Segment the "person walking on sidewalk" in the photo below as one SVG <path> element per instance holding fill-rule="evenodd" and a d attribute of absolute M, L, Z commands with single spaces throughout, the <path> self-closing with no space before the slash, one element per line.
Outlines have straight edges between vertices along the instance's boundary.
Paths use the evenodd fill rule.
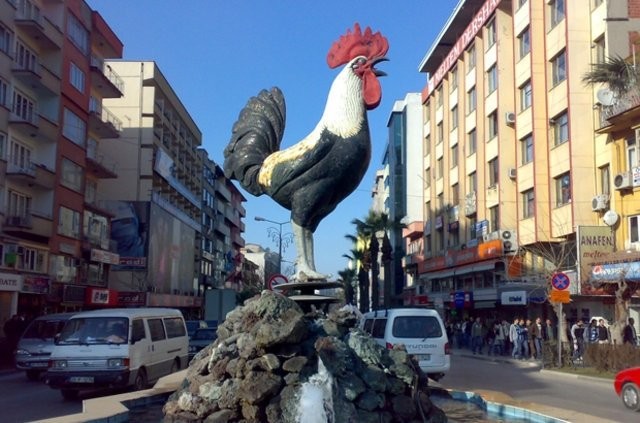
<path fill-rule="evenodd" d="M 496 321 L 492 330 L 494 334 L 493 348 L 490 352 L 496 355 L 504 355 L 504 350 L 505 336 L 503 326 L 500 321 L 496 320 Z"/>
<path fill-rule="evenodd" d="M 570 331 L 574 349 L 573 356 L 573 360 L 581 359 L 584 352 L 585 330 L 583 326 L 583 321 L 580 319 L 572 326 Z"/>
<path fill-rule="evenodd" d="M 512 358 L 518 358 L 517 356 L 521 353 L 518 347 L 518 327 L 519 319 L 517 316 L 513 321 L 509 328 L 509 341 L 511 342 L 512 350 Z"/>
<path fill-rule="evenodd" d="M 605 323 L 604 319 L 600 319 L 598 325 L 597 329 L 598 335 L 598 343 L 601 344 L 606 344 L 610 343 L 610 338 L 608 329 L 605 325 Z"/>
<path fill-rule="evenodd" d="M 502 319 L 502 328 L 504 337 L 503 344 L 503 348 L 502 355 L 506 356 L 510 354 L 512 347 L 512 343 L 510 339 L 510 325 L 506 319 Z"/>
<path fill-rule="evenodd" d="M 542 347 L 542 342 L 541 344 L 542 336 L 542 326 L 541 319 L 539 316 L 529 327 L 529 333 L 531 341 L 530 343 L 531 353 L 531 358 L 541 359 Z"/>
<path fill-rule="evenodd" d="M 637 346 L 637 336 L 634 324 L 635 322 L 633 318 L 628 318 L 628 324 L 624 327 L 623 332 L 623 343 L 632 345 L 633 346 Z"/>
<path fill-rule="evenodd" d="M 480 317 L 476 317 L 476 319 L 471 328 L 472 346 L 472 351 L 474 355 L 477 353 L 482 354 L 484 338 L 484 328 L 481 321 Z"/>

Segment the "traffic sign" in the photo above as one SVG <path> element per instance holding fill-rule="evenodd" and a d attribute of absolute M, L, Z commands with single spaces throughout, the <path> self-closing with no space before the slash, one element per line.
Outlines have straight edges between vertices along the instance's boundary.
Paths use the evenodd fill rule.
<path fill-rule="evenodd" d="M 288 279 L 283 275 L 279 274 L 274 274 L 269 278 L 268 283 L 268 289 L 273 290 L 276 286 L 288 283 Z"/>
<path fill-rule="evenodd" d="M 569 288 L 570 282 L 569 278 L 565 273 L 559 272 L 553 274 L 551 281 L 552 286 L 556 289 L 561 291 L 565 290 Z"/>
<path fill-rule="evenodd" d="M 569 303 L 570 301 L 570 292 L 565 290 L 559 290 L 553 289 L 550 293 L 549 299 L 551 302 L 562 303 Z"/>

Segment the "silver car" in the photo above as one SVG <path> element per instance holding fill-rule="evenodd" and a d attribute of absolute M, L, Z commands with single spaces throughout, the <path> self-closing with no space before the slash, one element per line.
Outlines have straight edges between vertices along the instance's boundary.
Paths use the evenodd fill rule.
<path fill-rule="evenodd" d="M 48 369 L 48 361 L 54 346 L 55 336 L 60 333 L 65 324 L 74 313 L 62 313 L 41 316 L 31 322 L 22 335 L 18 343 L 15 353 L 15 362 L 18 369 L 26 371 L 27 378 L 34 381 L 39 379 L 40 375 Z"/>

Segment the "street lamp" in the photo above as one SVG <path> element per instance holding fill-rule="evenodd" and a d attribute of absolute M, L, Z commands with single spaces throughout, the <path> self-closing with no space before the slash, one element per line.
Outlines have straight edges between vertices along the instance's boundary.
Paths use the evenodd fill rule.
<path fill-rule="evenodd" d="M 282 226 L 290 221 L 278 222 L 264 218 L 265 217 L 256 216 L 254 221 L 259 221 L 268 222 L 278 226 L 278 228 L 268 228 L 268 233 L 275 241 L 275 233 L 277 230 L 278 254 L 278 273 L 281 274 L 282 272 L 282 261 L 283 243 L 283 239 Z"/>

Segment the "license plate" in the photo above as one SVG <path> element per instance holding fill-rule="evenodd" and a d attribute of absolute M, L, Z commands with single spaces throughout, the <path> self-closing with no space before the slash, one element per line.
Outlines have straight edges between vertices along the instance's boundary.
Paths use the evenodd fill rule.
<path fill-rule="evenodd" d="M 431 355 L 429 354 L 416 354 L 415 357 L 416 357 L 418 361 L 429 361 L 431 357 Z"/>
<path fill-rule="evenodd" d="M 37 368 L 41 368 L 49 366 L 47 365 L 49 364 L 45 362 L 43 363 L 39 362 L 35 362 L 30 364 L 30 367 Z"/>
<path fill-rule="evenodd" d="M 92 383 L 94 382 L 94 378 L 92 377 L 87 377 L 78 376 L 74 377 L 70 377 L 69 379 L 69 382 L 74 383 Z"/>

